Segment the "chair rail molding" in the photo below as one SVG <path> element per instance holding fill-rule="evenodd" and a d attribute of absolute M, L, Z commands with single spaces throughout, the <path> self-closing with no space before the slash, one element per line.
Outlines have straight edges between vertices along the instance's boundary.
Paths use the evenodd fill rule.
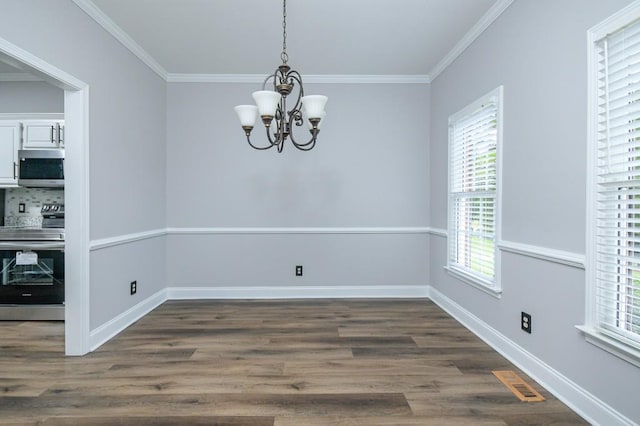
<path fill-rule="evenodd" d="M 209 234 L 425 234 L 429 233 L 430 228 L 426 227 L 192 227 L 170 227 L 166 229 L 168 235 Z"/>
<path fill-rule="evenodd" d="M 580 269 L 585 269 L 585 255 L 576 253 L 553 249 L 544 247 L 509 241 L 500 240 L 497 245 L 500 250 L 512 253 L 547 261 L 564 265 Z"/>
<path fill-rule="evenodd" d="M 163 229 L 159 229 L 139 232 L 94 240 L 90 241 L 90 250 L 94 251 L 107 248 L 130 243 L 147 239 L 163 236 L 167 234 L 167 231 L 164 227 Z"/>

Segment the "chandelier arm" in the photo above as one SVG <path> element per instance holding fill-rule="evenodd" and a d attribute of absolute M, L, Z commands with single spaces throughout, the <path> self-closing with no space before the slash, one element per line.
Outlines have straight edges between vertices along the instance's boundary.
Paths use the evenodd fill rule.
<path fill-rule="evenodd" d="M 303 143 L 298 143 L 296 142 L 294 137 L 293 136 L 293 132 L 290 134 L 293 145 L 298 149 L 305 151 L 312 149 L 316 142 L 319 131 L 317 128 L 315 131 L 311 131 L 312 135 L 311 139 L 307 142 Z"/>
<path fill-rule="evenodd" d="M 290 130 L 289 135 L 293 144 L 297 147 L 306 145 L 310 142 L 308 142 L 304 144 L 298 144 L 295 139 L 294 135 L 293 126 L 291 123 L 296 122 L 296 126 L 300 126 L 301 124 L 295 116 L 296 114 L 301 116 L 301 114 L 299 110 L 293 110 L 288 113 L 290 118 Z"/>
<path fill-rule="evenodd" d="M 247 136 L 247 140 L 250 146 L 255 149 L 258 150 L 266 150 L 271 148 L 275 145 L 272 144 L 268 146 L 264 147 L 260 147 L 253 144 L 250 139 L 250 136 Z"/>
<path fill-rule="evenodd" d="M 304 95 L 304 91 L 302 82 L 302 78 L 298 71 L 294 70 L 292 70 L 286 75 L 287 79 L 291 79 L 295 80 L 298 84 L 298 94 L 295 105 L 294 109 L 299 110 L 300 110 L 301 103 L 301 99 Z"/>
<path fill-rule="evenodd" d="M 281 152 L 280 144 L 281 145 L 283 145 L 284 140 L 281 136 L 279 128 L 276 125 L 276 129 L 274 132 L 272 137 L 272 135 L 270 131 L 271 126 L 267 127 L 265 127 L 266 131 L 267 138 L 270 144 L 269 148 L 273 147 L 274 146 L 278 146 L 279 148 L 279 152 Z"/>
<path fill-rule="evenodd" d="M 274 89 L 275 91 L 276 81 L 276 77 L 277 71 L 272 74 L 268 75 L 263 82 L 262 86 L 262 90 L 265 90 L 267 82 L 269 81 L 269 79 L 273 78 L 273 83 Z"/>
<path fill-rule="evenodd" d="M 272 147 L 276 145 L 278 153 L 280 153 L 283 151 L 285 138 L 283 136 L 282 123 L 280 126 L 276 126 L 275 130 L 273 134 L 273 138 L 272 140 L 271 133 L 267 127 L 267 137 Z"/>
<path fill-rule="evenodd" d="M 314 136 L 310 141 L 304 144 L 298 144 L 294 142 L 293 143 L 296 148 L 302 151 L 308 151 L 314 148 L 315 145 L 317 140 L 316 136 Z"/>

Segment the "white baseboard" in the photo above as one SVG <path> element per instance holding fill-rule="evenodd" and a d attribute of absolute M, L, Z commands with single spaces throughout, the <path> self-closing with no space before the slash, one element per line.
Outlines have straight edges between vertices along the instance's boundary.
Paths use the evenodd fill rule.
<path fill-rule="evenodd" d="M 307 298 L 428 298 L 428 286 L 322 286 L 290 287 L 261 287 L 255 286 L 233 287 L 172 287 L 161 290 L 104 324 L 90 332 L 90 351 L 93 351 L 108 341 L 167 300 L 208 299 L 284 299 Z"/>
<path fill-rule="evenodd" d="M 604 425 L 634 425 L 635 423 L 542 361 L 512 341 L 485 322 L 431 286 L 428 291 L 430 299 L 502 355 L 527 374 L 533 378 L 591 424 Z"/>
<path fill-rule="evenodd" d="M 90 347 L 93 351 L 167 300 L 204 299 L 284 299 L 307 298 L 429 298 L 494 349 L 525 372 L 589 422 L 593 424 L 620 425 L 635 425 L 632 421 L 512 341 L 482 320 L 437 290 L 429 286 L 419 286 L 338 286 L 266 287 L 253 286 L 237 287 L 172 287 L 161 290 L 118 316 L 90 332 Z"/>
<path fill-rule="evenodd" d="M 218 287 L 171 287 L 167 289 L 169 299 L 285 299 L 308 298 L 428 298 L 428 286 L 414 286 L 289 286 L 274 287 L 258 286 Z"/>
<path fill-rule="evenodd" d="M 153 295 L 137 304 L 128 310 L 90 332 L 90 337 L 89 341 L 90 347 L 90 351 L 93 351 L 114 337 L 136 321 L 143 317 L 167 300 L 167 289 L 162 289 Z"/>

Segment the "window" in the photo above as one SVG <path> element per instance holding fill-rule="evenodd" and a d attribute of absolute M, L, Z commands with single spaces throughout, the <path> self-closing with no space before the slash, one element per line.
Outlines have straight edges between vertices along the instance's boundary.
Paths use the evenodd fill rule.
<path fill-rule="evenodd" d="M 587 272 L 589 313 L 586 330 L 610 346 L 615 346 L 640 361 L 640 251 L 640 21 L 637 12 L 634 20 L 627 11 L 622 19 L 611 19 L 604 25 L 590 31 L 592 47 L 590 62 L 591 68 L 590 164 L 589 217 Z"/>
<path fill-rule="evenodd" d="M 471 283 L 499 295 L 496 235 L 499 211 L 499 156 L 501 133 L 502 86 L 495 90 L 449 118 L 449 201 L 448 238 L 449 250 L 447 270 Z"/>

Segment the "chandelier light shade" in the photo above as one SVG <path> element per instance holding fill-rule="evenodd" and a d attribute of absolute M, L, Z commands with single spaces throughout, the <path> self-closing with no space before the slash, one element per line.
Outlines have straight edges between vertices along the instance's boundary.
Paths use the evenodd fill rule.
<path fill-rule="evenodd" d="M 274 72 L 265 79 L 261 90 L 251 93 L 256 105 L 239 105 L 234 108 L 247 138 L 249 145 L 255 149 L 264 150 L 276 147 L 278 152 L 283 151 L 285 141 L 289 138 L 296 149 L 306 151 L 310 150 L 315 146 L 320 129 L 320 124 L 326 115 L 325 108 L 328 98 L 322 95 L 305 95 L 301 75 L 287 64 L 288 60 L 286 41 L 287 37 L 286 26 L 286 0 L 283 0 L 283 49 L 281 55 L 282 64 Z M 251 140 L 251 133 L 258 119 L 258 115 L 264 125 L 268 142 L 265 146 L 254 145 Z M 293 126 L 300 126 L 307 125 L 311 137 L 306 142 L 298 142 L 293 136 Z M 287 98 L 295 91 L 296 95 L 290 98 L 294 100 L 291 109 L 287 110 Z M 271 80 L 273 90 L 264 90 Z"/>
<path fill-rule="evenodd" d="M 257 120 L 258 116 L 258 107 L 254 105 L 239 105 L 234 108 L 239 118 L 242 127 L 250 127 L 252 128 L 255 124 Z"/>

